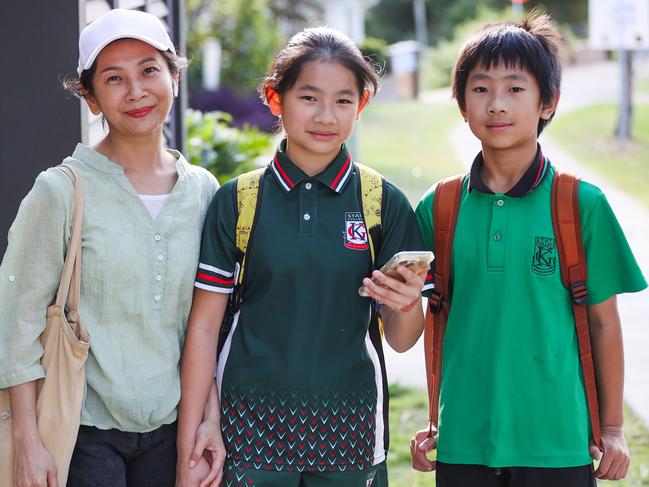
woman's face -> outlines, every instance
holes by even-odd
[[[147,43],[134,39],[121,39],[108,44],[99,54],[96,61],[96,68],[93,78],[93,94],[86,97],[89,108],[96,115],[103,114],[107,120],[111,133],[119,133],[125,136],[136,136],[147,135],[161,130],[171,108],[174,96],[174,85],[177,81],[170,71],[165,59],[157,49]]]

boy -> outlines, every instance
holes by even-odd
[[[630,456],[623,434],[623,357],[621,331],[615,295],[642,290],[647,286],[617,221],[600,189],[583,181],[579,187],[579,205],[587,265],[588,316],[598,389],[604,455],[589,442],[590,427],[570,297],[562,283],[551,216],[550,191],[554,169],[542,153],[536,138],[553,117],[559,98],[560,79],[559,34],[548,16],[533,12],[520,24],[510,22],[486,26],[466,42],[455,65],[452,89],[461,113],[482,146],[463,185],[454,242],[450,293],[452,297],[444,342],[438,435],[428,438],[428,429],[418,432],[411,442],[414,468],[425,471],[437,470],[437,487],[455,486],[594,486],[596,479],[622,479],[626,474]],[[433,248],[433,188],[420,201],[416,213],[426,247]],[[436,463],[427,459],[426,452],[438,448]],[[602,460],[593,474],[592,458]]]

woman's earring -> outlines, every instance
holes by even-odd
[[[178,84],[176,80],[174,79],[172,79],[172,88],[174,97],[177,97],[178,95]]]

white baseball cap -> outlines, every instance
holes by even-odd
[[[141,11],[122,9],[113,9],[86,26],[80,33],[79,42],[79,62],[77,70],[79,75],[91,67],[101,50],[110,43],[118,39],[131,38],[139,40],[149,44],[159,50],[164,51],[168,50],[175,54],[175,48],[162,21],[155,15]]]

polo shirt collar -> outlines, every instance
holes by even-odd
[[[73,153],[72,157],[82,162],[93,169],[106,173],[116,175],[124,175],[124,171],[122,166],[116,163],[104,155],[85,145],[78,143]],[[175,167],[178,175],[178,179],[182,180],[186,177],[188,169],[188,163],[179,151],[170,149],[166,149],[176,160]]]
[[[512,197],[521,197],[529,193],[542,182],[548,171],[549,161],[543,156],[540,145],[537,143],[537,151],[534,160],[518,182],[505,194]],[[486,185],[481,178],[480,171],[485,162],[481,151],[475,158],[472,164],[469,177],[468,190],[469,192],[475,189],[481,193],[494,194]]]
[[[345,145],[341,144],[341,149],[338,154],[328,166],[320,173],[313,177],[337,193],[341,193],[350,179],[350,175],[352,171],[352,164],[351,157]],[[273,174],[282,188],[287,192],[297,185],[304,179],[309,177],[298,167],[290,160],[286,154],[286,147],[287,141],[285,138],[280,144],[270,165]]]

